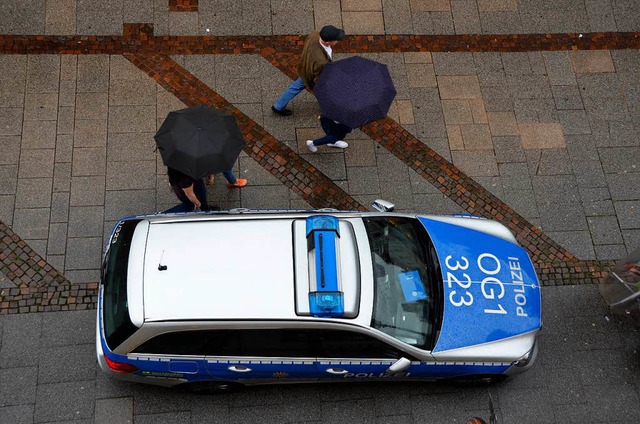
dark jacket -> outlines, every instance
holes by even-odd
[[[304,45],[302,54],[297,69],[299,75],[306,86],[311,89],[314,87],[324,66],[331,61],[323,47],[320,44],[319,31],[313,31],[307,38]]]

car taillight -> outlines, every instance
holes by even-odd
[[[106,356],[105,355],[105,360],[107,364],[110,369],[116,372],[125,373],[132,373],[139,370],[136,366],[130,364],[124,363],[114,362],[116,361],[111,360]]]

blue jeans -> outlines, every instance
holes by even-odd
[[[163,212],[165,213],[184,212],[193,211],[194,205],[188,198],[180,188],[177,189],[181,191],[176,193],[176,194],[181,203]],[[200,202],[202,211],[207,209],[206,187],[202,179],[202,178],[195,181],[193,189],[196,196]]]
[[[316,146],[333,143],[340,140],[343,140],[348,133],[351,132],[351,129],[345,125],[337,123],[330,119],[326,118],[323,115],[320,120],[321,127],[322,127],[326,135],[320,138],[313,141],[313,144]]]
[[[232,170],[228,170],[230,171],[226,171],[222,172],[223,175],[227,181],[231,184],[237,183],[236,182],[237,180],[235,176],[234,175]]]
[[[292,99],[306,88],[300,76],[295,81],[293,81],[287,89],[281,96],[274,104],[274,107],[279,110],[283,110]]]

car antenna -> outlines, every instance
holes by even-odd
[[[158,269],[159,271],[163,271],[167,270],[167,266],[166,265],[162,265],[162,261],[164,253],[164,249],[163,251],[159,262]]]

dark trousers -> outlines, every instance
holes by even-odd
[[[181,203],[165,211],[165,213],[182,212],[189,212],[194,209],[194,205],[188,198],[184,192],[180,187],[176,186],[172,186],[174,192],[178,198],[181,202]],[[206,192],[206,187],[202,178],[195,181],[193,189],[197,197],[201,204],[201,210],[208,210]]]
[[[313,141],[313,144],[316,146],[333,143],[337,141],[342,140],[346,137],[346,135],[352,131],[350,127],[336,122],[330,119],[321,116],[320,120],[320,124],[326,135],[320,138]]]

